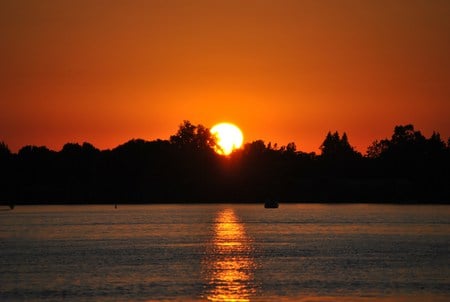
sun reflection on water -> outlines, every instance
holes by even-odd
[[[209,288],[206,293],[207,300],[212,301],[224,301],[243,302],[250,301],[250,297],[255,294],[255,288],[253,280],[253,270],[255,265],[252,254],[252,248],[251,241],[246,234],[244,227],[237,217],[233,209],[224,209],[218,213],[215,223],[213,243],[211,247],[208,251],[204,263],[204,267],[207,274],[207,282]]]

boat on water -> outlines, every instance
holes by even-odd
[[[265,208],[278,208],[279,206],[278,202],[271,200],[267,201],[266,201],[264,205]]]

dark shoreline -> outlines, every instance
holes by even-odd
[[[321,147],[322,155],[297,151],[294,143],[279,147],[259,140],[248,144],[226,157],[216,154],[213,148],[214,142],[203,126],[195,126],[186,121],[170,140],[147,141],[139,139],[130,141],[111,150],[100,150],[88,143],[81,144],[67,143],[61,151],[55,152],[44,147],[26,146],[16,154],[11,154],[5,144],[0,155],[0,204],[93,204],[214,203],[231,201],[237,203],[261,203],[270,200],[286,203],[333,203],[434,204],[450,204],[450,144],[445,144],[436,132],[428,139],[411,125],[397,126],[391,139],[376,141],[365,157],[351,147],[347,135],[328,134]]]

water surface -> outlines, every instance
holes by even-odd
[[[450,206],[342,205],[281,205],[279,209],[265,209],[260,205],[233,205],[170,205],[108,206],[37,206],[17,207],[12,211],[0,211],[0,301],[42,301],[53,300],[80,301],[264,301],[271,300],[292,301],[450,301]]]

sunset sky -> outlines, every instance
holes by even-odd
[[[45,145],[57,151],[67,142],[89,142],[101,149],[112,148],[132,138],[166,139],[175,132],[183,119],[210,127],[221,121],[233,122],[243,130],[245,143],[260,139],[284,145],[293,140],[301,151],[317,151],[328,131],[347,132],[351,144],[364,153],[371,141],[391,136],[394,125],[412,123],[428,137],[436,129],[446,141],[450,134],[450,1],[410,0],[339,1],[297,0],[186,1],[40,0],[0,0],[0,141],[5,141],[14,152],[24,145]]]

